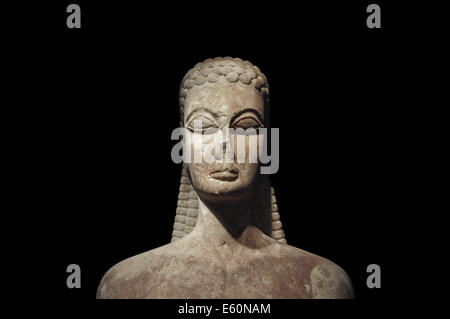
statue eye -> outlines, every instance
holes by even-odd
[[[194,131],[198,131],[202,132],[202,133],[206,131],[210,135],[212,130],[217,129],[217,127],[213,121],[203,116],[200,116],[195,118],[191,121],[187,127],[189,130]]]
[[[250,129],[254,129],[256,130],[262,126],[257,120],[252,117],[246,117],[239,119],[231,126],[236,129],[239,128],[241,128],[245,130]]]

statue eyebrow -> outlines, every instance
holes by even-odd
[[[254,109],[250,108],[248,108],[237,112],[232,118],[230,121],[230,123],[233,123],[236,119],[237,118],[241,115],[248,112],[254,113],[257,117],[261,123],[264,123],[264,121],[260,113]]]
[[[186,119],[186,122],[188,122],[193,115],[196,115],[194,114],[202,111],[205,112],[212,114],[215,117],[223,116],[221,114],[217,114],[217,113],[211,111],[204,107],[200,107],[198,108],[197,108],[190,113],[189,114]]]

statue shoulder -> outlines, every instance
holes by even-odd
[[[317,256],[318,257],[316,265],[311,269],[310,277],[312,288],[313,298],[320,299],[354,299],[354,294],[353,287],[350,279],[346,272],[339,266],[331,261],[321,257]]]
[[[151,277],[157,276],[157,269],[163,255],[165,255],[166,245],[123,260],[112,267],[104,274],[97,289],[96,298],[99,299],[125,299],[129,298],[136,299],[145,298],[145,295],[139,295],[146,291],[144,285],[155,280]]]
[[[301,286],[302,293],[306,298],[329,299],[345,299],[354,298],[354,294],[352,284],[350,278],[344,270],[336,264],[327,259],[301,249],[291,246],[285,244],[284,246],[279,246],[282,251],[284,256],[291,256],[287,259],[286,265],[292,265],[289,267],[296,275],[297,281]]]

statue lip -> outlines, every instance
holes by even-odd
[[[219,180],[226,181],[232,181],[236,180],[239,176],[239,172],[233,169],[224,169],[222,170],[216,170],[209,174],[211,177]]]

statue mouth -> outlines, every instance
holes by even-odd
[[[232,181],[236,180],[239,176],[239,172],[233,169],[224,169],[222,170],[217,170],[210,173],[210,176],[215,179],[223,181]]]

